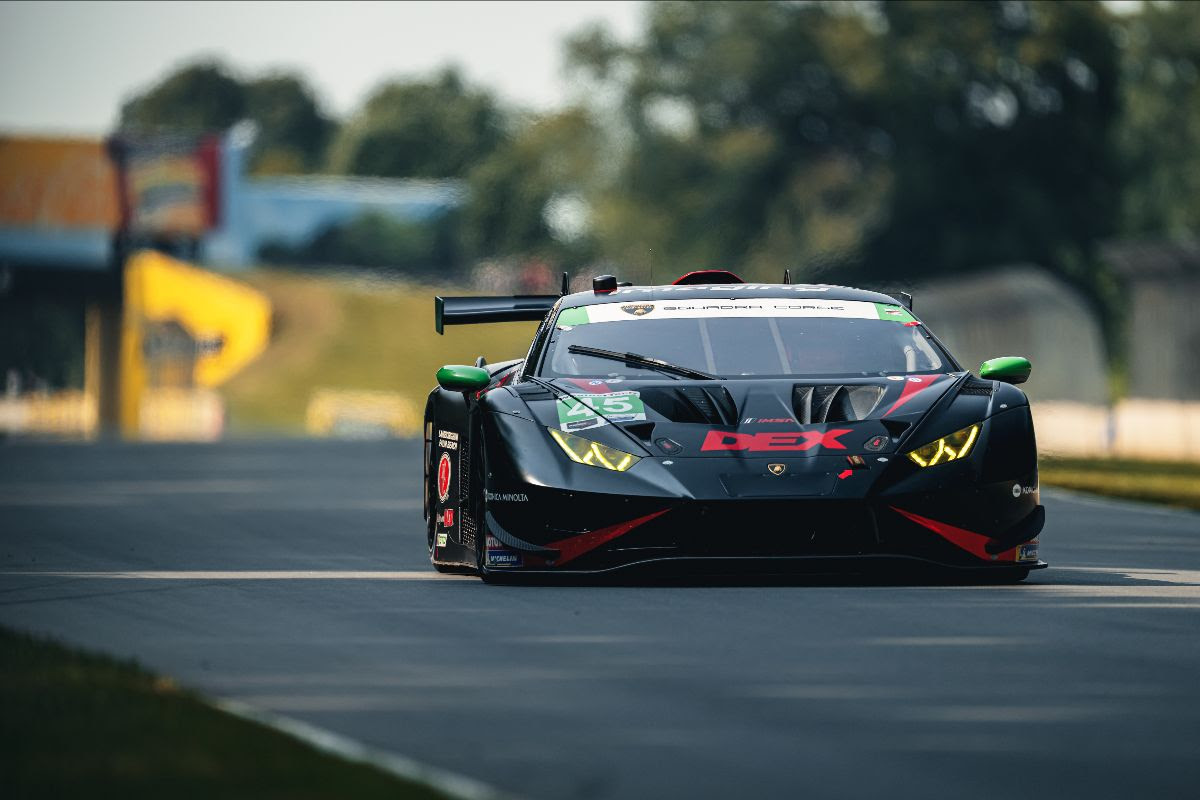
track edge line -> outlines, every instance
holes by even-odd
[[[215,708],[240,718],[261,724],[306,743],[319,751],[351,761],[366,764],[398,777],[425,785],[458,800],[514,800],[514,796],[505,793],[479,780],[428,765],[406,756],[375,748],[351,738],[306,722],[229,698],[216,698],[210,701]]]

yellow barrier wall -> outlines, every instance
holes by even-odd
[[[195,387],[210,388],[220,385],[260,354],[270,341],[271,303],[264,294],[236,281],[198,268],[154,251],[140,251],[127,261],[125,275],[125,303],[121,361],[122,383],[121,415],[122,431],[128,436],[136,436],[141,429],[139,418],[149,385],[144,352],[145,324],[175,322],[198,344],[192,379]]]

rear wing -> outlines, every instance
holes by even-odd
[[[560,295],[516,295],[512,296],[501,296],[435,297],[435,328],[438,334],[443,334],[445,325],[522,321],[541,321],[559,299]]]

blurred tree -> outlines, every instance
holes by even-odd
[[[418,222],[399,220],[377,213],[368,212],[339,223],[328,225],[306,243],[294,246],[278,242],[268,243],[261,248],[259,256],[264,262],[296,266],[337,267],[364,267],[415,274],[435,274],[444,278],[447,269],[456,266],[459,260],[455,235],[456,221],[452,214]]]
[[[1144,3],[1136,14],[1124,18],[1120,38],[1123,48],[1121,93],[1124,109],[1119,128],[1119,143],[1125,171],[1125,187],[1122,199],[1121,230],[1128,235],[1186,237],[1200,235],[1200,4],[1179,2],[1170,4]]]
[[[505,142],[469,174],[470,198],[463,214],[463,237],[472,253],[488,256],[540,255],[573,262],[586,256],[589,246],[588,230],[590,209],[585,197],[591,193],[597,154],[602,148],[601,134],[584,111],[570,110],[532,120],[511,141]]]
[[[223,66],[215,62],[201,62],[180,68],[143,93],[128,100],[123,104],[120,117],[122,127],[149,128],[165,127],[197,131],[221,131],[246,116],[246,98],[243,84]]]
[[[126,102],[122,108],[121,125],[126,128],[166,128],[190,131],[222,131],[241,119],[250,119],[257,123],[259,132],[251,163],[252,171],[263,173],[304,173],[317,168],[322,162],[334,124],[321,110],[307,84],[297,75],[279,73],[244,83],[218,63],[205,62],[181,68],[150,89]]]
[[[597,205],[597,235],[605,252],[633,261],[652,246],[677,268],[715,264],[742,269],[755,279],[774,278],[784,268],[839,268],[837,278],[882,282],[955,272],[1016,259],[1040,262],[1098,296],[1104,282],[1094,244],[1115,230],[1118,177],[1111,139],[1116,117],[1117,55],[1109,13],[1097,2],[895,2],[883,4],[663,3],[651,5],[642,43],[623,48],[595,29],[579,35],[568,46],[572,65],[619,95],[630,143],[622,172]]]
[[[323,112],[306,83],[296,75],[280,73],[250,81],[245,87],[247,115],[259,125],[259,136],[251,169],[260,174],[293,174],[314,171],[322,165],[335,125]]]
[[[492,153],[504,138],[504,117],[490,93],[468,87],[455,69],[446,69],[431,80],[387,83],[373,93],[361,111],[342,127],[332,144],[329,161],[331,170],[338,173],[392,177],[437,178],[464,177],[471,168]]]

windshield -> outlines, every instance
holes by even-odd
[[[724,377],[861,377],[944,372],[948,359],[906,309],[896,305],[858,302],[737,299],[731,300],[676,301],[598,305],[564,309],[556,320],[541,372],[542,377],[665,377],[660,370],[570,351],[572,344],[646,356]]]

